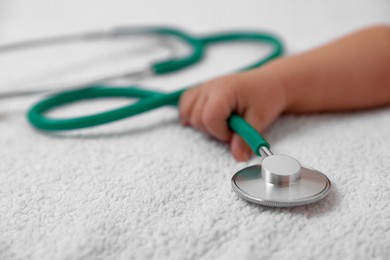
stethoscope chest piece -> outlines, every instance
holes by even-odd
[[[232,188],[240,197],[249,201],[266,206],[277,207],[289,207],[305,205],[315,202],[325,197],[329,192],[331,185],[330,180],[322,173],[313,169],[302,167],[298,161],[291,157],[283,155],[277,155],[271,154],[265,157],[259,165],[250,166],[239,171],[232,177]]]

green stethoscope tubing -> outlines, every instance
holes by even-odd
[[[98,84],[84,88],[63,92],[46,98],[40,101],[31,107],[27,114],[28,120],[35,128],[46,131],[61,131],[72,130],[91,127],[108,123],[126,118],[158,108],[167,105],[177,105],[180,97],[188,88],[184,88],[170,93],[163,93],[139,88],[132,86],[127,88],[119,87],[113,87],[102,84]],[[245,71],[258,67],[283,54],[283,46],[281,41],[276,37],[270,34],[250,32],[237,32],[217,34],[200,38],[196,38],[176,29],[162,27],[158,28],[153,27],[143,30],[143,32],[175,36],[187,43],[193,49],[189,56],[171,60],[155,63],[152,67],[155,74],[161,74],[173,72],[182,69],[195,63],[203,58],[207,45],[229,41],[257,41],[269,43],[273,46],[272,52],[265,58],[238,71]],[[59,119],[46,117],[45,115],[48,111],[61,106],[78,101],[99,98],[139,98],[138,102],[115,109],[96,114],[73,118]],[[232,114],[227,120],[230,128],[242,137],[255,153],[259,155],[259,148],[264,146],[270,148],[269,143],[252,127],[243,118],[236,114]]]
[[[188,45],[192,47],[192,53],[185,57],[178,59],[170,60],[156,63],[151,67],[156,74],[163,74],[172,72],[183,69],[183,68],[194,64],[203,58],[205,54],[205,46],[212,44],[231,41],[258,41],[272,44],[274,48],[272,53],[265,58],[247,67],[242,70],[249,70],[258,67],[283,54],[283,46],[280,40],[275,36],[270,34],[251,32],[235,32],[216,34],[199,38],[195,38],[183,32],[176,29],[163,27],[161,28],[145,28],[142,32],[155,34],[168,35],[176,37],[187,43]]]

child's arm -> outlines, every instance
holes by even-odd
[[[390,26],[382,26],[368,29],[352,34],[320,48],[301,54],[276,60],[261,68],[247,72],[220,78],[188,91],[182,97],[180,103],[180,111],[183,124],[190,124],[212,135],[220,140],[231,142],[231,149],[234,157],[238,160],[248,160],[252,151],[237,134],[232,134],[227,125],[226,120],[232,112],[236,112],[243,116],[251,125],[261,132],[265,128],[283,112],[302,113],[348,110],[382,106],[390,104]]]
[[[358,109],[386,105],[390,103],[390,27],[383,26],[367,29],[353,34],[320,48],[286,59],[277,61],[268,68],[278,73],[285,86],[288,96],[287,112],[313,112]]]

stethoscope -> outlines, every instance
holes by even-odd
[[[57,93],[43,99],[31,107],[27,114],[28,119],[32,126],[42,131],[64,131],[91,127],[116,121],[168,105],[177,105],[180,97],[188,88],[184,88],[170,93],[158,92],[135,86],[125,87],[116,87],[102,83],[98,83]],[[323,198],[330,192],[331,182],[324,174],[316,170],[302,166],[296,159],[285,155],[273,154],[267,141],[239,115],[233,113],[227,121],[230,128],[241,136],[251,148],[255,154],[262,157],[261,163],[243,169],[234,174],[231,181],[233,190],[243,199],[262,205],[276,207],[289,207],[310,204]],[[143,76],[159,75],[166,74],[181,70],[195,64],[204,58],[208,46],[222,42],[249,41],[264,43],[271,45],[273,49],[266,57],[240,70],[245,71],[258,67],[282,55],[284,46],[276,36],[267,33],[251,32],[231,32],[214,34],[201,37],[196,37],[178,29],[169,27],[141,27],[139,28],[121,28],[103,32],[96,32],[79,35],[40,40],[23,44],[28,46],[54,43],[62,40],[73,39],[89,40],[104,37],[114,37],[138,34],[143,35],[153,35],[164,37],[174,37],[186,44],[191,50],[189,54],[153,63],[147,70],[137,73]],[[77,101],[100,98],[139,98],[138,102],[115,109],[91,115],[72,118],[50,118],[45,115],[51,110]],[[111,78],[133,75],[135,73],[127,73],[123,75],[115,75]],[[24,47],[22,43],[15,46],[19,48]],[[100,82],[99,79],[91,82]]]

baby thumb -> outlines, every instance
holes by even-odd
[[[234,158],[238,161],[245,161],[249,160],[252,154],[252,152],[248,145],[245,142],[237,133],[233,134],[231,141],[231,154],[232,152]]]
[[[238,161],[245,161],[249,160],[253,152],[247,143],[236,133],[234,133],[231,140],[231,151],[233,155],[234,158]],[[259,132],[263,130],[264,126],[264,122],[257,116],[253,114],[252,115],[248,113],[249,114],[245,116],[245,118],[249,124]]]

